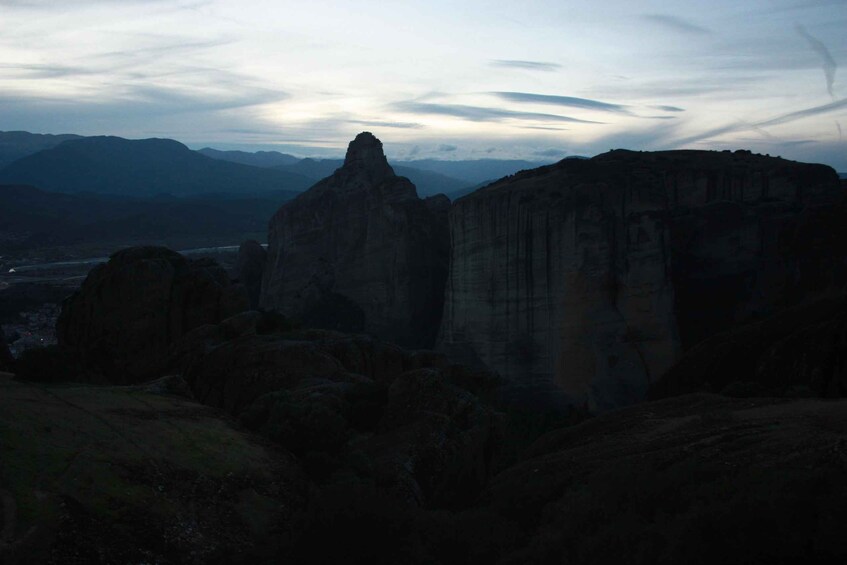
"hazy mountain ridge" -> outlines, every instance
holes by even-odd
[[[52,192],[113,194],[139,196],[162,194],[241,193],[245,195],[284,190],[302,192],[318,181],[331,175],[344,161],[340,159],[303,159],[276,151],[256,151],[220,150],[208,147],[193,151],[178,141],[158,138],[131,140],[113,136],[93,136],[36,134],[20,132],[0,132],[0,183],[33,185]],[[488,159],[457,161],[424,159],[391,163],[397,173],[410,179],[422,197],[444,194],[456,199],[492,181],[546,163],[521,160]]]
[[[415,186],[419,196],[424,197],[440,194],[450,195],[467,188],[467,183],[462,180],[443,175],[432,171],[405,166],[392,164],[392,167],[397,175],[408,178]],[[325,159],[319,160],[307,158],[289,166],[276,168],[288,170],[313,178],[317,181],[332,175],[335,171],[343,165],[343,159]]]
[[[33,185],[49,191],[70,193],[87,192],[141,196],[165,193],[179,195],[210,193],[239,193],[248,195],[281,190],[302,191],[312,184],[310,179],[288,172],[228,162],[204,156],[173,140],[161,139],[129,140],[117,137],[91,137],[66,141],[54,147],[27,156],[0,170],[0,182],[8,184],[24,184]]]
[[[37,134],[24,131],[7,131],[0,133],[0,168],[4,167],[19,159],[45,149],[51,148],[65,141],[75,139],[81,139],[82,136],[71,134]]]
[[[465,181],[470,185],[475,185],[491,179],[497,179],[514,174],[522,170],[532,169],[552,163],[550,160],[538,161],[490,159],[468,160],[449,160],[424,159],[420,160],[397,161],[396,165],[409,167],[431,171],[447,176]]]
[[[300,158],[287,154],[275,151],[265,151],[249,152],[237,150],[220,150],[208,147],[200,149],[197,152],[211,158],[233,162],[258,167],[268,168],[279,167],[284,167],[295,164],[301,160]]]

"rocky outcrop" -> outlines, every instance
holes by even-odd
[[[394,174],[383,153],[381,142],[368,132],[359,135],[350,143],[344,163],[334,174],[281,207],[270,223],[268,259],[262,286],[261,306],[300,320],[304,326],[365,333],[406,346],[427,347],[433,345],[440,321],[448,258],[447,212],[450,204],[445,195],[419,200],[413,183]]]
[[[749,153],[682,151],[643,153],[618,150],[587,160],[572,159],[506,178],[455,202],[450,214],[452,249],[440,343],[442,349],[477,359],[512,381],[512,395],[530,402],[589,402],[594,409],[604,409],[643,400],[650,384],[672,367],[683,351],[704,338],[756,316],[764,316],[845,280],[845,244],[827,246],[836,217],[825,218],[841,195],[836,175],[829,167],[796,163]]]
[[[116,252],[107,263],[92,270],[78,291],[65,301],[57,325],[57,335],[60,348],[74,353],[86,372],[85,378],[118,384],[136,383],[161,376],[167,367],[171,348],[184,334],[201,325],[215,323],[247,308],[248,302],[244,288],[231,283],[227,274],[218,264],[209,259],[190,260],[171,250],[159,247],[137,247]]]
[[[263,273],[267,259],[267,251],[256,240],[247,240],[240,245],[236,261],[230,274],[231,278],[245,287],[249,297],[251,309],[257,309],[259,305],[261,286]]]

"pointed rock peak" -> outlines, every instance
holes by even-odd
[[[362,132],[349,144],[344,163],[344,169],[367,173],[374,180],[380,180],[395,175],[388,163],[383,151],[382,143],[371,132]]]

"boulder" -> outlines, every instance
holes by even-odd
[[[120,384],[137,383],[162,376],[168,365],[171,347],[189,331],[204,324],[213,324],[247,308],[248,301],[244,288],[231,283],[227,273],[211,259],[190,260],[171,250],[159,247],[137,247],[116,252],[106,264],[97,267],[91,271],[79,290],[65,300],[57,325],[57,335],[60,348],[74,353],[85,370],[84,379]]]
[[[435,340],[441,316],[448,259],[447,211],[450,201],[443,195],[420,200],[410,180],[395,175],[384,155],[381,142],[369,132],[360,134],[350,143],[343,166],[292,201],[283,205],[270,222],[268,258],[262,285],[261,306],[299,320],[304,326],[367,334],[405,346],[430,348]]]

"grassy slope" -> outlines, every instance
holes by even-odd
[[[237,430],[212,410],[181,398],[151,394],[135,388],[43,387],[20,383],[0,376],[0,494],[3,502],[0,550],[0,561],[25,556],[26,562],[98,556],[105,561],[148,560],[216,560],[263,553],[253,541],[281,522],[298,497],[296,470],[290,457]]]

